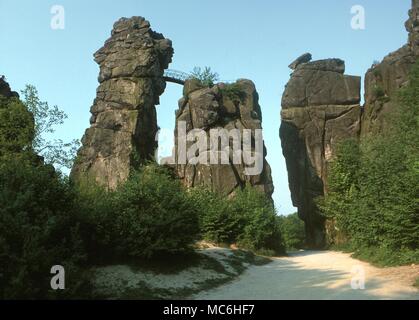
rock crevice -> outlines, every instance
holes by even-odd
[[[200,86],[196,80],[192,79],[186,81],[184,88],[184,95],[179,101],[179,108],[176,113],[175,144],[175,150],[179,150],[180,139],[186,139],[178,132],[182,122],[186,129],[186,135],[199,128],[208,141],[211,141],[211,129],[228,134],[232,129],[236,129],[240,136],[240,150],[235,150],[241,153],[243,133],[245,129],[251,129],[252,143],[251,154],[256,153],[254,142],[256,129],[262,130],[262,120],[261,111],[258,101],[258,94],[252,81],[243,79],[239,80],[233,84],[217,84],[210,88]],[[218,146],[214,152],[209,142],[204,151],[200,150],[200,157],[207,159],[209,164],[198,163],[194,164],[187,159],[187,163],[182,163],[176,158],[175,170],[185,186],[189,188],[203,186],[227,196],[233,196],[237,189],[241,189],[247,184],[262,191],[270,197],[273,192],[273,186],[270,167],[266,160],[266,149],[263,143],[260,158],[262,163],[261,172],[253,175],[247,175],[245,171],[246,166],[242,154],[240,164],[234,163],[233,154],[234,139],[228,136],[228,163],[221,163],[221,150]],[[211,156],[215,151],[220,162],[214,164],[209,161]],[[191,147],[195,142],[188,141],[187,148]]]
[[[288,173],[289,185],[293,203],[298,209],[299,216],[305,221],[308,244],[319,249],[326,244],[325,219],[320,213],[315,199],[327,193],[327,179],[330,162],[335,154],[335,150],[338,142],[350,138],[361,138],[387,130],[387,117],[396,106],[396,92],[407,84],[409,72],[419,56],[419,0],[412,0],[412,8],[409,12],[409,18],[405,25],[409,35],[407,44],[398,50],[385,57],[381,63],[375,63],[368,71],[365,77],[365,104],[361,110],[360,103],[360,77],[344,75],[345,65],[341,59],[329,59],[310,62],[311,54],[304,54],[289,66],[294,71],[283,95],[282,104],[280,136]]]
[[[297,207],[300,218],[305,221],[307,240],[312,247],[319,248],[323,247],[325,243],[324,218],[320,213],[315,200],[327,191],[327,174],[332,156],[339,141],[359,135],[361,111],[360,102],[360,77],[344,75],[345,63],[339,59],[328,59],[297,64],[283,95],[282,102],[280,137],[288,171],[289,185],[291,192],[293,204]]]

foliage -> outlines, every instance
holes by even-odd
[[[190,190],[189,195],[196,208],[199,213],[199,222],[201,235],[205,239],[219,244],[234,243],[237,238],[241,228],[242,222],[240,217],[233,215],[230,208],[230,204],[224,197],[205,188],[195,188]]]
[[[222,95],[229,98],[234,101],[244,102],[246,98],[246,93],[237,83],[234,83],[230,84],[226,84],[221,90]]]
[[[395,259],[400,263],[410,262],[412,258],[418,259],[417,253],[419,241],[419,161],[419,153],[417,147],[419,143],[419,61],[412,70],[409,85],[400,91],[398,99],[398,108],[391,114],[390,127],[383,133],[364,139],[360,145],[353,141],[346,141],[341,144],[329,175],[329,192],[324,202],[323,210],[328,217],[334,220],[340,233],[344,233],[357,255],[369,257],[376,262],[382,261],[388,264],[395,264]],[[389,259],[392,254],[395,258]]]
[[[383,88],[379,85],[374,85],[373,89],[373,93],[376,98],[379,99],[384,97],[385,96],[385,92]]]
[[[1,95],[0,96],[0,157],[7,155],[10,155],[30,150],[32,141],[34,136],[34,123],[32,115],[20,101],[18,98],[7,98]]]
[[[197,189],[191,190],[191,196],[200,214],[200,230],[204,239],[218,243],[237,244],[244,248],[259,251],[266,249],[270,250],[275,254],[279,254],[284,252],[284,248],[273,204],[268,200],[264,194],[250,187],[246,187],[245,189],[237,192],[234,197],[228,199],[210,191],[203,189]]]
[[[43,134],[53,133],[56,125],[62,124],[66,116],[56,107],[50,108],[46,102],[40,102],[35,87],[29,86],[24,91],[25,105],[15,98],[0,99],[0,298],[60,298],[87,297],[90,293],[86,276],[89,265],[113,258],[122,259],[129,258],[146,259],[160,255],[175,254],[189,251],[200,232],[209,238],[217,241],[235,243],[253,250],[277,253],[283,252],[282,240],[273,205],[263,194],[248,187],[229,200],[203,190],[187,192],[169,170],[154,164],[144,165],[115,191],[108,191],[87,180],[75,185],[55,170],[52,165],[44,163],[36,152],[44,156],[48,162],[57,165],[71,163],[67,144],[47,141]],[[58,264],[64,266],[66,274],[66,291],[53,291],[50,286],[51,267]]]
[[[88,217],[86,222],[89,248],[99,248],[99,252],[106,253],[119,257],[130,257],[149,258],[159,254],[176,253],[189,250],[193,242],[197,239],[198,230],[198,214],[186,193],[182,188],[179,181],[175,180],[166,169],[153,164],[149,164],[133,174],[125,184],[115,191],[107,193],[99,188],[95,189],[89,193],[85,191],[81,193],[80,203],[84,206],[84,214]]]
[[[278,219],[281,233],[287,250],[291,250],[300,249],[304,248],[305,242],[305,229],[304,222],[299,218],[297,213],[286,216],[278,216]]]
[[[78,231],[79,226],[74,215],[74,197],[67,180],[55,173],[53,167],[42,165],[35,165],[29,160],[21,158],[19,162],[13,159],[0,161],[0,238],[0,298],[44,298],[67,297],[76,294],[84,285],[82,273],[79,267],[84,261],[86,256]],[[68,290],[53,291],[50,286],[51,275],[50,270],[52,265],[63,265],[67,274],[66,285]]]
[[[71,168],[76,152],[79,147],[79,141],[75,139],[70,142],[64,142],[60,139],[48,140],[46,136],[55,132],[55,127],[58,125],[62,125],[67,117],[65,113],[56,106],[50,107],[48,103],[40,100],[37,89],[31,85],[27,85],[22,92],[23,98],[23,102],[27,108],[32,113],[35,124],[35,131],[32,146],[33,150],[38,154],[44,157],[46,163],[52,164],[59,168],[62,167]]]
[[[194,67],[193,71],[191,72],[192,76],[192,78],[198,79],[204,86],[211,87],[219,80],[219,76],[218,73],[212,71],[210,67],[204,67],[204,70],[199,67]]]
[[[248,249],[255,250],[268,249],[272,250],[276,253],[283,253],[284,249],[283,242],[276,218],[276,213],[272,202],[266,197],[264,193],[246,185],[246,188],[237,192],[236,196],[232,200],[232,208],[236,215],[243,215],[245,222],[243,226],[242,233],[238,236],[237,243]]]

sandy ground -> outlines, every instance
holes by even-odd
[[[415,277],[419,276],[419,265],[390,268],[377,268],[353,258],[348,254],[330,251],[302,251],[283,258],[275,258],[273,262],[263,266],[252,266],[236,280],[228,284],[206,292],[202,292],[192,297],[194,299],[242,299],[246,300],[271,299],[360,299],[410,299],[419,300],[419,291],[412,286]],[[364,283],[364,289],[362,289],[362,283]],[[364,282],[362,280],[364,273]]]
[[[250,264],[240,260],[234,260],[233,250],[206,245],[208,247],[197,251],[205,255],[224,268],[225,272],[220,271],[203,262],[199,265],[187,268],[179,272],[166,274],[156,273],[150,270],[144,270],[140,268],[127,265],[112,265],[100,267],[92,269],[93,275],[92,282],[95,294],[113,299],[125,298],[127,293],[132,292],[144,292],[146,288],[152,292],[158,293],[159,290],[166,290],[175,297],[178,291],[186,289],[198,292],[201,288],[206,287],[207,282],[225,282],[238,276],[241,273],[235,269],[231,263],[241,261],[242,266],[248,268]],[[131,293],[130,298],[135,298],[136,293]]]

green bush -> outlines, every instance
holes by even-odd
[[[330,171],[328,185],[329,191],[324,201],[323,211],[327,217],[335,222],[335,227],[338,231],[349,243],[359,257],[367,258],[374,262],[393,265],[397,263],[404,264],[418,259],[417,252],[419,245],[419,161],[419,152],[417,147],[419,143],[419,61],[412,71],[409,85],[401,90],[397,101],[398,106],[392,114],[385,132],[366,138],[359,144],[351,140],[343,142],[340,146]]]
[[[278,219],[281,232],[287,250],[302,249],[305,245],[305,229],[304,222],[299,218],[297,213],[286,216],[278,216]]]
[[[243,216],[243,220],[244,220],[242,232],[237,239],[237,243],[243,247],[257,251],[259,250],[266,249],[273,250],[275,253],[280,254],[284,252],[284,247],[283,242],[277,221],[277,216],[272,202],[266,197],[264,193],[248,186],[245,189],[238,191],[231,204],[233,213],[239,216]]]
[[[206,240],[220,244],[231,244],[235,242],[242,229],[245,222],[242,216],[236,214],[236,212],[232,212],[230,202],[224,197],[218,194],[204,188],[194,188],[190,190],[189,195],[199,214],[199,228],[202,237]]]
[[[84,284],[79,266],[84,263],[86,257],[84,247],[79,234],[79,226],[73,213],[74,203],[74,197],[67,180],[56,174],[52,166],[34,165],[32,161],[27,160],[22,157],[19,161],[11,160],[4,160],[0,162],[0,234],[0,297],[10,299],[69,297],[79,293],[80,286]],[[67,290],[53,291],[50,286],[51,275],[50,270],[53,265],[63,265],[67,274],[66,285]]]
[[[383,88],[379,85],[374,85],[373,89],[373,93],[374,95],[377,99],[381,98],[385,96],[385,92]]]
[[[236,244],[241,247],[255,251],[269,250],[276,254],[282,254],[284,251],[284,247],[278,223],[277,223],[275,210],[270,200],[268,200],[264,194],[250,187],[244,188],[246,189],[238,191],[230,200],[210,191],[197,189],[191,190],[191,196],[200,214],[200,230],[204,239],[218,243]]]
[[[16,153],[31,149],[31,145],[35,133],[33,116],[19,100],[18,98],[6,98],[0,94],[0,157],[1,157],[7,154]]]
[[[226,97],[234,101],[244,102],[246,98],[246,92],[237,83],[234,83],[230,84],[226,84],[221,90],[221,94]]]
[[[148,258],[159,254],[176,253],[189,250],[196,239],[199,231],[198,222],[198,215],[193,204],[178,180],[174,179],[165,168],[154,165],[147,165],[131,175],[128,181],[115,191],[107,193],[99,188],[94,189],[89,193],[85,191],[80,194],[80,202],[84,207],[86,227],[84,234],[88,235],[86,242],[89,248],[106,256]]]
[[[67,179],[56,173],[52,166],[44,165],[41,157],[35,154],[32,146],[36,136],[35,117],[17,97],[7,98],[0,96],[0,252],[0,298],[6,299],[49,298],[81,296],[88,292],[81,267],[86,260],[86,252],[79,233],[79,224],[75,212],[75,196]],[[53,291],[50,285],[51,275],[50,270],[53,265],[63,265],[66,273],[66,290]]]

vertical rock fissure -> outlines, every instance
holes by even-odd
[[[322,216],[317,204],[317,198],[323,195],[327,187],[327,170],[331,157],[338,142],[351,137],[357,137],[360,127],[360,77],[344,75],[345,66],[343,61],[338,59],[329,59],[302,63],[296,66],[283,94],[282,103],[280,136],[288,172],[288,176],[293,203],[298,209],[299,216],[305,221],[307,241],[312,248],[322,248],[325,244],[326,239],[324,223],[326,219]]]
[[[364,137],[387,130],[387,116],[397,105],[395,97],[398,90],[407,84],[409,72],[419,56],[419,0],[412,0],[412,8],[409,12],[409,18],[405,25],[409,35],[407,45],[385,57],[381,63],[374,64],[365,75],[365,105],[360,107],[360,77],[344,76],[345,66],[344,61],[337,59],[329,59],[310,62],[311,54],[305,54],[293,62],[290,66],[294,71],[282,97],[282,104],[280,137],[288,172],[288,177],[293,204],[298,208],[299,216],[305,221],[308,244],[313,247],[324,247],[326,239],[324,222],[315,203],[316,195],[323,196],[327,191],[327,171],[335,153],[335,148],[340,141],[350,138],[364,139]],[[320,134],[319,127],[324,126]]]

